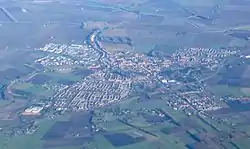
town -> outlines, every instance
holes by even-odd
[[[178,50],[169,57],[165,57],[149,56],[145,54],[131,51],[118,51],[112,54],[106,51],[104,47],[100,46],[98,40],[99,31],[95,31],[90,37],[90,40],[83,43],[83,45],[62,45],[50,43],[43,48],[37,49],[48,53],[47,56],[38,59],[34,62],[42,64],[48,71],[58,71],[58,69],[63,69],[68,68],[72,69],[76,66],[80,65],[92,70],[93,73],[74,84],[64,87],[53,95],[48,106],[52,106],[56,111],[83,111],[90,110],[113,103],[125,100],[136,92],[136,86],[140,86],[147,90],[154,90],[154,94],[159,94],[168,93],[168,97],[164,98],[166,104],[176,110],[181,110],[186,111],[187,115],[218,109],[224,107],[213,95],[205,94],[203,81],[209,78],[218,72],[223,64],[225,58],[236,54],[238,51],[227,49],[216,49],[196,48],[182,49]]]

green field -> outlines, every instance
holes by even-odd
[[[1,140],[0,148],[3,149],[39,149],[41,146],[43,142],[40,140],[42,137],[46,132],[54,123],[54,121],[44,120],[45,121],[41,121],[39,125],[40,126],[38,130],[33,134],[32,135],[18,136],[10,137],[2,136],[0,140]]]
[[[185,149],[185,144],[182,143],[179,139],[174,136],[166,135],[162,134],[159,138],[147,138],[147,140],[143,141],[142,142],[133,144],[120,147],[115,147],[110,143],[104,137],[100,135],[95,136],[94,142],[92,144],[93,147],[96,147],[102,149],[102,148],[109,149],[146,149],[164,148],[165,149]]]
[[[250,144],[250,139],[248,138],[243,138],[233,141],[238,147],[238,148],[242,149],[246,149],[249,148]]]
[[[245,26],[240,26],[233,28],[236,30],[248,30],[246,31],[250,30],[250,25],[243,25]]]
[[[108,140],[105,139],[104,136],[100,135],[96,135],[94,138],[93,145],[94,147],[99,148],[111,149],[115,149],[115,147],[111,146],[113,145],[109,143]]]
[[[30,88],[33,87],[33,84],[29,83],[15,83],[12,87],[19,90],[25,90]]]
[[[102,123],[100,126],[104,129],[109,132],[115,132],[119,131],[128,130],[132,128],[128,126],[123,124],[116,120],[115,121],[111,121]]]
[[[190,119],[190,121],[193,121],[197,123],[200,127],[196,129],[203,129],[207,132],[214,132],[215,131],[212,127],[208,125],[203,122],[202,121],[202,120],[195,116],[192,116]]]
[[[19,91],[23,91],[37,97],[49,97],[53,94],[52,90],[49,90],[44,87],[40,85],[37,85],[29,83],[17,83],[13,85],[12,84],[12,89],[18,90]],[[17,97],[22,97],[22,96],[26,97],[25,95],[19,94],[14,92],[13,94]]]
[[[52,72],[45,72],[40,74],[45,75],[53,78],[53,81],[57,82],[58,81],[66,79],[65,80],[73,81],[77,81],[81,79],[81,76],[77,76],[71,73],[66,73]]]
[[[246,93],[245,95],[242,91],[241,93],[240,87],[236,87],[225,85],[217,85],[209,87],[209,90],[216,95],[223,96],[231,95],[234,96],[238,97],[241,96],[246,96]]]
[[[69,120],[69,116],[67,115],[63,116],[60,116],[53,120],[40,120],[36,122],[38,125],[39,126],[37,131],[34,134],[17,136],[10,137],[6,136],[0,136],[0,149],[41,149],[43,142],[41,139],[43,136],[50,128],[56,121],[67,121]],[[64,148],[52,148],[55,149],[79,149],[79,147],[66,147]]]
[[[12,102],[9,100],[2,100],[0,97],[0,107],[4,107],[9,104]]]

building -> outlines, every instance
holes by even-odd
[[[24,115],[41,115],[41,110],[42,112],[43,108],[44,107],[35,106],[25,109],[23,113],[21,114]]]

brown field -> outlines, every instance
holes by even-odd
[[[120,44],[110,43],[102,42],[102,44],[108,52],[113,53],[119,51],[128,51],[129,49],[129,51],[133,50],[132,47],[128,46],[130,45],[124,44]]]
[[[101,28],[103,28],[109,24],[107,22],[99,21],[87,21],[89,22],[85,22],[85,29]]]
[[[112,36],[110,37],[115,36],[128,36],[127,31],[124,29],[116,28],[114,29],[110,29],[106,30],[101,34],[104,36]]]
[[[25,105],[26,101],[22,100],[15,100],[14,102],[10,102],[10,103],[4,106],[0,107],[0,120],[12,120],[16,118],[17,118],[17,112],[23,109]]]
[[[247,96],[249,96],[250,94],[250,88],[242,88],[239,90]]]
[[[122,3],[124,5],[129,5],[134,4],[135,5],[142,4],[148,1],[149,0],[136,0],[138,1],[130,0],[97,0],[98,2],[107,4],[111,4],[118,3],[116,4]]]
[[[4,71],[8,69],[12,68],[14,67],[8,64],[2,64],[0,68],[0,71]]]
[[[242,78],[250,78],[250,66],[247,66],[247,67],[242,75]]]
[[[117,18],[122,20],[122,22],[128,22],[135,21],[137,18],[137,14],[130,12],[124,12],[118,11],[120,12],[114,12],[115,15],[119,17]]]

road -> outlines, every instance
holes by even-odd
[[[211,75],[201,79],[196,82],[202,82],[210,79],[218,74],[225,65],[226,59],[222,61],[216,71],[216,72]],[[195,83],[195,82],[194,81],[194,83]]]
[[[18,21],[6,8],[0,7],[0,9],[5,15],[9,20],[15,23],[19,22]]]

